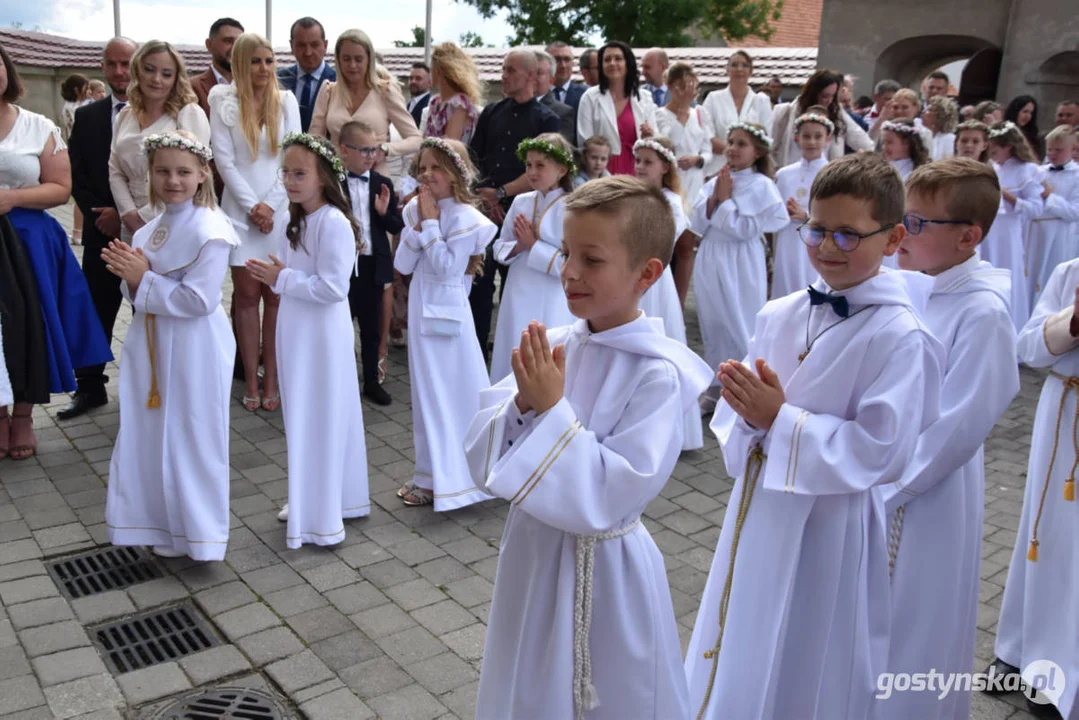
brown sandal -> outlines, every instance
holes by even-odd
[[[11,414],[10,419],[11,436],[9,434],[9,456],[16,461],[20,461],[28,459],[32,457],[36,454],[37,444],[36,436],[33,431],[33,421],[31,413],[29,412],[25,414]],[[14,430],[17,420],[25,420],[29,426],[30,436],[31,440],[29,444],[13,445],[11,439],[14,434]]]
[[[407,494],[401,497],[403,503],[407,506],[413,507],[420,506],[432,505],[434,500],[433,491],[427,490],[414,486]]]

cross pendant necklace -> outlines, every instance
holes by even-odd
[[[811,339],[809,336],[809,330],[812,313],[812,306],[810,312],[807,316],[806,335],[806,349],[798,355],[798,361],[800,365],[811,351],[818,339],[833,328],[850,319],[872,306],[868,305],[829,325]]]

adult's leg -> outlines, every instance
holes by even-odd
[[[489,360],[488,341],[490,335],[495,285],[495,276],[498,264],[494,259],[492,250],[488,248],[485,256],[483,274],[474,279],[469,299],[474,320],[475,329],[485,361]]]
[[[37,443],[31,416],[33,404],[24,402],[16,402],[13,407],[10,423],[9,455],[14,460],[24,460],[33,456],[36,451]]]
[[[96,233],[87,233],[87,243],[84,250],[82,268],[99,321],[110,345],[115,322],[122,300],[119,278],[108,271],[101,257],[102,245],[90,239],[102,237]],[[107,402],[106,385],[109,379],[105,374],[105,363],[75,369],[77,390],[71,402],[57,414],[60,419],[67,419],[79,416],[93,408],[103,405]]]
[[[71,240],[73,245],[81,245],[82,241],[84,218],[80,209],[76,204],[73,210],[73,228]]]
[[[697,236],[687,229],[678,239],[674,249],[674,257],[678,262],[672,261],[672,272],[679,300],[683,311],[691,282]]]
[[[385,286],[383,290],[379,334],[379,345],[378,350],[380,360],[388,355],[388,340],[394,309],[394,284],[390,283]]]
[[[261,360],[264,371],[262,381],[263,397],[272,399],[279,397],[276,358],[276,324],[278,315],[280,298],[267,286],[260,283],[261,298],[263,302],[261,344]],[[272,401],[268,403],[264,402],[263,409],[272,411],[277,409],[279,401]],[[255,362],[257,368],[258,358]]]
[[[261,296],[261,283],[252,276],[243,266],[233,266],[231,270],[235,295],[236,309],[234,315],[234,322],[236,335],[244,368],[245,398],[259,398],[258,375],[260,336],[258,304]]]

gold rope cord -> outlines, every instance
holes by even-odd
[[[147,313],[144,320],[151,373],[151,384],[147,404],[147,408],[152,409],[160,408],[161,402],[156,375],[156,361],[155,357],[156,341],[156,316],[151,313]]]
[[[1060,433],[1066,398],[1071,391],[1079,391],[1079,377],[1065,376],[1050,370],[1050,375],[1060,380],[1063,386],[1058,408],[1053,445],[1036,516],[1033,525],[1030,544],[1027,555],[1027,559],[1032,562],[1037,562],[1039,541],[1037,535],[1058,450]],[[1069,501],[1074,501],[1074,477],[1079,461],[1079,412],[1079,403],[1078,401],[1073,419],[1072,435],[1074,456],[1072,466],[1064,486],[1064,500]]]

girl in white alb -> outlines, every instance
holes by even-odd
[[[569,310],[560,279],[562,242],[563,202],[567,194],[573,190],[573,178],[577,175],[571,146],[557,133],[549,133],[522,141],[517,151],[526,166],[526,173],[533,190],[515,197],[503,223],[501,235],[494,245],[494,259],[509,266],[498,314],[490,374],[491,382],[497,382],[511,373],[510,358],[513,348],[519,345],[521,333],[533,319],[553,328],[570,324],[576,320]]]
[[[913,170],[929,161],[929,155],[920,130],[911,120],[898,119],[884,122],[881,127],[880,146],[882,154],[897,171],[904,182]],[[882,266],[899,270],[898,254],[883,257]]]
[[[230,251],[240,243],[225,214],[215,207],[210,167],[211,150],[188,133],[174,131],[146,137],[144,145],[151,176],[149,204],[164,203],[165,211],[135,232],[131,246],[115,240],[101,252],[109,270],[121,279],[120,290],[132,306],[134,316],[123,346],[119,384],[121,422],[111,459],[105,516],[110,542],[116,545],[151,545],[156,554],[167,557],[187,556],[201,561],[224,560],[229,532],[229,403],[235,347],[231,326],[219,302]]]
[[[468,296],[473,276],[482,270],[483,255],[498,229],[476,207],[468,187],[474,174],[465,145],[457,141],[426,137],[417,160],[419,193],[404,209],[405,225],[393,264],[398,273],[412,276],[408,298],[408,347],[415,453],[415,469],[412,481],[397,491],[405,505],[431,505],[439,512],[460,508],[490,498],[473,484],[462,445],[466,428],[479,407],[479,393],[490,386],[479,344],[475,334]]]
[[[715,369],[722,362],[745,357],[757,313],[767,301],[767,284],[764,233],[780,231],[790,220],[783,200],[772,179],[773,167],[770,152],[772,141],[761,126],[751,123],[737,123],[731,127],[727,140],[727,164],[699,193],[691,211],[690,226],[701,238],[693,274],[700,328],[708,364]],[[702,412],[712,412],[719,394],[719,385],[713,385],[701,400]]]
[[[271,287],[281,298],[276,331],[280,391],[288,454],[288,502],[277,517],[287,522],[286,546],[295,550],[303,544],[334,545],[345,539],[344,519],[367,516],[370,512],[366,450],[354,344],[354,330],[347,298],[355,254],[364,241],[341,187],[346,172],[329,141],[300,132],[284,136],[281,174],[290,203],[288,224],[279,238],[279,256],[269,255],[269,262],[253,258],[245,265],[252,276]]]

